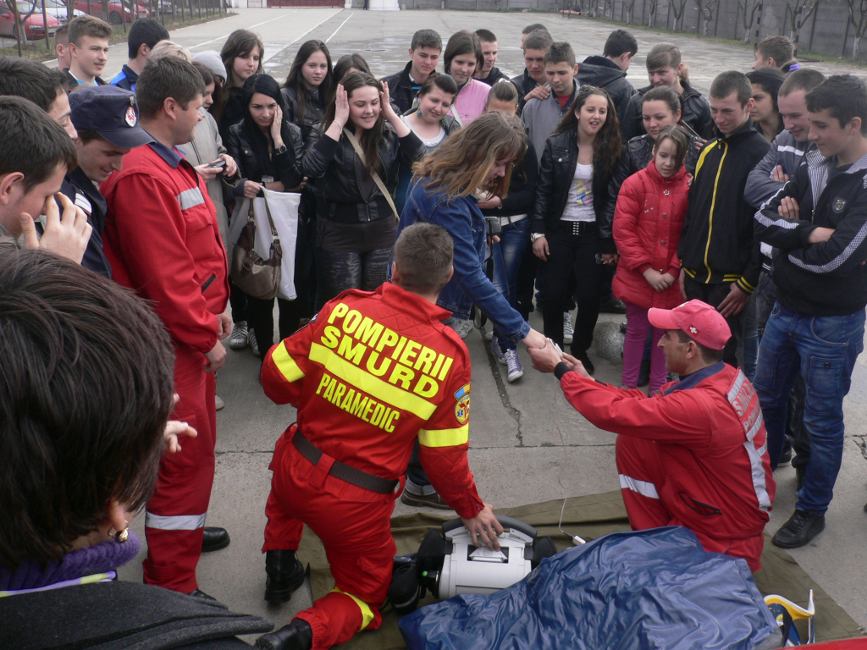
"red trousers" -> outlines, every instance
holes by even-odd
[[[616,441],[616,462],[623,500],[633,531],[665,526],[683,526],[695,533],[705,550],[727,554],[746,559],[753,571],[758,570],[763,544],[762,533],[749,537],[732,538],[731,533],[721,524],[717,531],[707,532],[708,526],[700,514],[689,515],[689,509],[679,508],[676,516],[667,505],[670,500],[678,498],[677,490],[668,485],[658,445],[653,441],[618,434]]]
[[[145,531],[148,549],[148,555],[143,564],[144,582],[188,594],[197,589],[196,568],[200,556],[203,532],[214,477],[216,428],[215,395],[215,375],[204,371],[205,358],[200,353],[175,347],[176,356],[174,372],[175,390],[180,399],[170,418],[187,422],[198,431],[197,437],[180,439],[181,451],[174,454],[165,454],[161,460],[156,488],[146,507]]]
[[[310,623],[313,633],[313,650],[319,650],[348,641],[360,630],[378,628],[381,624],[380,606],[385,601],[390,583],[396,548],[391,534],[390,519],[396,494],[376,494],[327,475],[331,462],[325,454],[315,466],[298,452],[291,441],[295,428],[291,427],[277,442],[270,468],[273,472],[271,489],[266,506],[267,521],[263,550],[297,550],[305,523],[322,540],[336,588],[296,616]]]

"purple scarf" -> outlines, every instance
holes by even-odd
[[[122,543],[112,540],[82,549],[69,552],[59,560],[43,564],[33,561],[23,561],[15,570],[0,565],[0,591],[32,590],[54,586],[58,587],[70,584],[80,584],[80,579],[90,575],[113,573],[116,568],[128,562],[137,555],[141,544],[137,537],[131,531],[127,542]]]

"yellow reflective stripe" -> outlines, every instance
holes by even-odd
[[[337,355],[331,350],[317,343],[312,343],[309,355],[311,360],[321,364],[332,374],[368,393],[379,401],[387,403],[396,409],[411,413],[423,420],[428,420],[434,412],[436,405],[384,381]]]
[[[353,600],[360,610],[362,618],[362,623],[358,631],[364,630],[374,619],[374,614],[369,605],[357,597],[338,588],[334,587],[331,592],[339,593],[348,597]]]
[[[712,275],[712,271],[709,266],[709,252],[711,241],[719,181],[724,165],[728,150],[728,144],[723,142],[723,152],[719,162],[716,175],[714,179],[711,203],[709,213],[708,233],[704,257],[705,268],[707,269],[707,276],[706,283],[710,282]],[[707,151],[707,147],[702,153],[702,158]]]
[[[696,272],[688,268],[684,267],[683,268],[683,269],[686,275],[694,279],[696,276]]]
[[[713,149],[717,142],[717,140],[714,140],[707,144],[701,152],[696,165],[695,171],[692,177],[696,178],[704,163],[706,157]]]
[[[285,342],[281,342],[273,351],[271,357],[278,370],[287,381],[294,382],[304,377],[303,372],[285,348]]]
[[[429,447],[443,447],[460,445],[468,443],[469,431],[469,425],[467,424],[457,428],[432,430],[427,430],[423,429],[419,431],[419,442],[422,446]]]

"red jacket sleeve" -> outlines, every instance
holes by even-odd
[[[448,390],[438,408],[419,432],[420,460],[433,486],[446,502],[463,518],[473,518],[485,507],[478,493],[468,461],[470,391],[470,374],[469,365],[466,361],[460,371],[456,370]]]
[[[624,389],[597,382],[574,372],[566,372],[561,379],[561,387],[568,402],[590,422],[599,428],[619,434],[652,440],[690,445],[704,445],[710,441],[712,428],[711,424],[713,415],[708,404],[696,390],[676,391],[666,395],[647,396],[638,389]]]
[[[260,381],[266,395],[277,404],[291,404],[298,408],[302,394],[303,380],[312,370],[309,354],[311,344],[317,332],[316,324],[319,318],[270,348],[260,369]],[[330,304],[321,309],[320,315],[330,313]]]
[[[616,204],[613,227],[613,234],[617,250],[620,256],[619,264],[623,264],[626,269],[642,272],[645,268],[649,268],[652,260],[646,245],[641,240],[639,233],[639,220],[642,207],[638,178],[634,176],[627,179],[622,186]]]
[[[110,243],[116,254],[122,259],[133,288],[141,295],[152,302],[155,310],[174,340],[187,347],[206,353],[214,347],[218,339],[218,317],[208,309],[202,286],[208,279],[196,277],[195,251],[189,249],[190,242],[195,240],[195,229],[209,227],[205,224],[191,223],[185,219],[174,193],[159,181],[144,174],[132,174],[120,180],[114,189],[111,204],[115,234]]]

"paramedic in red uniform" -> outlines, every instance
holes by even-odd
[[[616,461],[623,498],[633,530],[672,525],[685,526],[694,532],[706,550],[744,558],[755,573],[760,567],[764,528],[774,499],[775,488],[766,447],[766,432],[755,390],[742,372],[722,361],[723,350],[732,333],[724,317],[711,306],[698,300],[691,300],[671,310],[653,308],[647,313],[651,324],[665,332],[660,341],[669,371],[681,376],[679,380],[664,385],[660,393],[650,398],[638,390],[619,388],[595,381],[575,358],[558,353],[551,345],[543,351],[534,351],[535,368],[556,374],[568,402],[594,425],[616,433]]]
[[[189,142],[200,115],[204,85],[197,69],[185,61],[169,57],[148,64],[137,82],[137,99],[141,114],[141,126],[154,140],[125,154],[121,170],[111,175],[101,188],[109,206],[105,232],[105,249],[116,280],[150,301],[172,339],[175,354],[174,387],[180,398],[171,418],[187,422],[198,431],[198,437],[185,440],[179,453],[163,456],[155,491],[147,504],[145,521],[148,555],[144,563],[144,582],[199,596],[196,567],[203,548],[204,524],[214,478],[216,425],[214,372],[223,364],[226,353],[220,341],[231,321],[224,314],[228,293],[226,260],[216,221],[214,208],[199,174],[174,147]],[[209,529],[227,542],[224,529]]]
[[[497,536],[503,531],[490,508],[479,498],[467,458],[470,398],[470,356],[460,337],[442,322],[450,313],[436,305],[437,294],[452,276],[453,240],[443,228],[430,224],[416,224],[402,231],[395,245],[392,280],[373,292],[347,290],[326,304],[309,325],[269,350],[260,377],[265,393],[276,403],[290,403],[297,408],[297,419],[276,443],[272,464],[272,486],[266,508],[265,550],[269,600],[287,600],[303,579],[303,570],[294,555],[305,523],[323,541],[336,587],[278,631],[258,639],[257,648],[326,648],[347,641],[360,630],[377,628],[381,623],[379,608],[386,598],[396,549],[389,525],[396,497],[400,494],[415,438],[420,442],[421,461],[437,490],[463,520],[475,543],[498,549]]]

